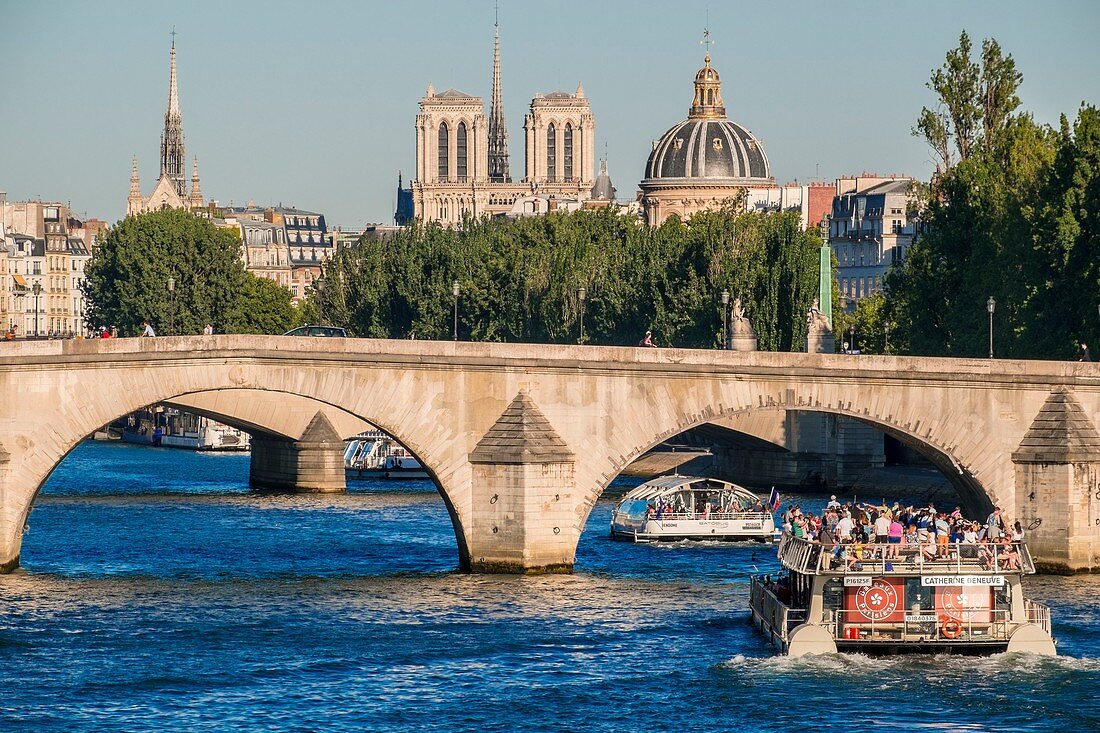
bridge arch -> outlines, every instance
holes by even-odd
[[[850,418],[867,425],[917,451],[937,468],[951,484],[960,497],[960,504],[974,516],[985,516],[998,499],[981,484],[975,476],[962,468],[945,447],[905,431],[898,426],[868,418],[863,414],[848,411],[800,408],[797,412],[813,412]],[[687,426],[673,435],[687,432],[708,425],[715,425],[736,434],[773,447],[781,452],[790,450],[772,436],[760,435],[750,430],[743,430],[717,421],[727,418],[763,412],[778,412],[797,411],[778,406],[768,406],[732,411],[692,423],[683,423]],[[641,444],[628,454],[629,460],[621,467],[620,472],[636,459],[666,441],[669,437],[653,438]],[[615,474],[601,484],[598,489],[600,496],[619,474]]]
[[[277,438],[297,440],[313,415],[323,411],[343,438],[373,426],[392,436],[420,461],[443,499],[455,533],[460,567],[468,566],[467,531],[463,518],[462,467],[453,465],[439,449],[446,437],[407,422],[389,401],[402,392],[386,379],[387,372],[363,370],[350,385],[343,379],[337,387],[330,380],[318,379],[315,384],[302,383],[298,374],[274,375],[271,369],[260,369],[257,380],[252,378],[253,367],[226,364],[222,369],[202,369],[208,374],[188,374],[189,369],[176,369],[172,379],[157,371],[136,378],[132,373],[115,385],[110,379],[93,390],[74,390],[59,408],[50,412],[48,421],[36,420],[13,441],[9,439],[2,448],[15,470],[0,487],[4,513],[0,518],[0,571],[17,566],[22,536],[35,501],[47,479],[77,445],[102,426],[148,405],[162,403],[182,407],[238,428]],[[348,396],[366,392],[387,396],[378,400],[357,398],[349,405]]]
[[[813,382],[788,384],[780,391],[767,384],[738,380],[734,399],[720,388],[688,389],[678,395],[666,394],[671,399],[647,410],[648,416],[664,418],[659,421],[625,420],[612,424],[609,442],[626,448],[603,464],[584,495],[584,516],[580,530],[598,499],[616,477],[635,459],[672,437],[693,429],[746,415],[782,411],[813,412],[847,417],[870,426],[916,450],[931,461],[958,493],[960,503],[971,516],[984,516],[994,504],[1014,508],[1015,498],[1004,482],[1003,464],[986,471],[974,461],[985,451],[1000,452],[983,437],[967,434],[968,425],[931,426],[920,416],[908,414],[906,410],[882,410],[880,406],[897,407],[897,401],[888,399],[881,388],[871,387],[854,394],[832,397],[837,387]],[[775,444],[774,437],[744,432],[747,436]],[[629,400],[615,400],[620,409],[635,409]],[[965,450],[959,450],[962,436],[968,439]]]

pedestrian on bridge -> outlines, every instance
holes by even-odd
[[[141,337],[156,337],[155,331],[147,319],[143,323],[144,328]]]

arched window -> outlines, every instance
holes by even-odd
[[[556,180],[556,131],[555,126],[552,122],[547,129],[547,180],[552,182]]]
[[[467,178],[467,128],[464,122],[460,122],[457,131],[456,151],[457,153],[457,177],[460,182],[465,182]]]
[[[573,179],[573,129],[570,123],[567,122],[564,132],[564,181],[570,181]]]
[[[446,122],[442,122],[439,127],[438,134],[438,178],[446,181],[449,177],[449,130]]]

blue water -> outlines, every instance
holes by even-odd
[[[1029,594],[1052,605],[1061,656],[1052,660],[1010,654],[983,659],[939,657],[879,659],[842,655],[797,660],[775,657],[747,622],[747,576],[776,566],[772,551],[755,545],[636,546],[607,540],[610,501],[599,502],[581,539],[574,575],[531,577],[474,576],[458,573],[454,534],[444,504],[428,483],[357,484],[348,496],[253,496],[246,489],[248,458],[91,443],[76,449],[50,478],[31,515],[19,572],[0,578],[0,730],[59,731],[406,731],[695,731],[883,730],[1100,731],[1100,576],[1031,578]]]

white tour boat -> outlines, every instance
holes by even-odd
[[[421,479],[428,478],[428,473],[416,458],[389,436],[380,431],[369,431],[356,436],[347,442],[344,453],[345,475],[348,480],[374,479]]]
[[[1021,577],[1035,571],[1025,543],[885,544],[841,545],[839,550],[784,533],[777,552],[785,573],[776,578],[761,575],[751,579],[750,602],[752,621],[778,650],[792,656],[817,653],[850,652],[888,654],[908,652],[987,654],[1018,651],[1046,655],[1056,654],[1049,607],[1024,596]]]
[[[658,477],[642,484],[625,495],[612,513],[611,537],[639,542],[689,540],[748,540],[771,541],[775,530],[774,518],[759,497],[744,487],[717,479],[674,475]]]

